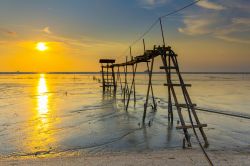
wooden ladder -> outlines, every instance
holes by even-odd
[[[205,124],[201,124],[195,109],[196,105],[192,103],[192,101],[187,90],[187,87],[191,87],[191,84],[185,84],[180,72],[177,59],[177,56],[171,48],[172,47],[168,47],[162,46],[164,47],[158,47],[163,64],[164,65],[159,68],[164,70],[166,74],[167,83],[163,85],[168,87],[168,113],[171,120],[172,122],[173,120],[173,110],[172,99],[173,97],[173,101],[175,108],[176,106],[177,111],[180,121],[181,126],[177,126],[176,129],[182,129],[184,133],[185,137],[184,141],[186,140],[188,144],[189,148],[191,146],[190,137],[188,130],[188,129],[193,128],[193,129],[198,128],[203,138],[206,148],[209,144],[207,138],[204,132],[203,127],[207,127],[207,125]],[[176,93],[175,88],[181,88],[182,95],[184,99],[185,102],[181,104],[179,102]],[[182,113],[182,108],[183,108],[187,109],[189,117],[191,124],[187,125],[184,119],[184,117]],[[177,82],[173,82],[172,75],[172,74],[176,74],[177,76]]]
[[[110,59],[100,59],[99,63],[101,63],[102,72],[101,70],[102,76],[102,82],[103,92],[105,92],[107,90],[111,90],[113,88],[114,91],[116,91],[116,85],[114,69],[113,63],[114,65],[115,61],[116,60]]]

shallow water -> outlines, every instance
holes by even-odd
[[[154,90],[158,108],[155,114],[149,106],[146,122],[152,121],[152,125],[145,127],[141,127],[141,124],[147,84],[147,75],[140,74],[136,75],[136,95],[137,101],[135,107],[132,99],[127,113],[124,109],[124,105],[120,91],[119,89],[116,96],[106,94],[104,96],[99,82],[93,79],[93,76],[101,78],[99,75],[92,75],[82,74],[80,75],[38,74],[28,75],[0,75],[0,156],[21,156],[58,153],[69,151],[83,150],[88,153],[96,153],[108,151],[132,151],[155,150],[169,148],[181,148],[183,136],[182,131],[175,129],[178,118],[176,112],[174,112],[175,116],[173,126],[168,124],[166,97],[167,95],[167,89],[163,85],[166,76],[158,74],[153,76]],[[186,74],[184,77],[186,83],[192,83],[192,88],[189,89],[190,95],[194,103],[203,108],[236,113],[246,115],[250,117],[250,75],[196,75]],[[208,127],[204,129],[210,143],[209,150],[220,150],[249,151],[250,143],[250,120],[203,112],[198,111],[198,115],[202,123],[207,123]],[[194,137],[191,130],[190,131],[194,148],[198,148]],[[187,114],[186,119],[188,123]],[[180,95],[179,91],[176,92]]]

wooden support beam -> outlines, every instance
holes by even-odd
[[[137,68],[137,63],[135,67],[133,66],[132,65],[133,76],[131,86],[129,92],[127,101],[126,110],[127,112],[129,104],[132,91],[132,88],[134,88],[134,104],[135,102],[135,75]]]
[[[176,106],[184,108],[188,108],[187,107],[187,104],[177,104]],[[193,105],[188,105],[190,107],[196,107],[198,105],[195,104],[191,104]]]
[[[105,86],[104,73],[104,69],[102,65],[102,82],[103,92],[105,91],[105,87],[104,84]]]
[[[181,129],[185,129],[183,128],[187,129],[192,128],[192,125],[187,125],[183,126],[176,126],[177,131],[178,130]],[[194,129],[195,128],[207,127],[207,124],[201,124],[197,125],[194,125]]]
[[[168,84],[164,84],[164,86],[180,86],[191,87],[191,84],[171,84],[173,83],[169,84],[167,83]]]
[[[152,109],[156,110],[157,105],[155,101],[154,93],[152,83],[152,81],[150,87],[151,90],[151,94],[153,102],[154,107],[153,105],[154,108]],[[149,65],[147,62],[147,70],[149,71],[150,70]],[[150,77],[150,73],[148,73],[149,75]]]
[[[113,59],[100,59],[99,63],[115,63],[115,60]]]
[[[146,101],[144,105],[144,111],[142,120],[143,124],[145,124],[145,120],[146,116],[147,108],[149,96],[149,93],[152,82],[152,74],[154,62],[154,58],[152,58],[150,71],[149,72],[149,79],[148,86],[147,90]]]

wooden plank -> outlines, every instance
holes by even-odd
[[[178,130],[183,129],[187,129],[192,128],[192,125],[187,125],[183,126],[176,126],[177,131]],[[194,128],[207,127],[207,124],[201,124],[199,125],[194,125]]]
[[[101,59],[100,58],[99,63],[115,63],[115,60],[113,59]]]
[[[177,106],[185,108],[187,108],[187,104],[178,104]],[[198,105],[195,104],[193,104],[188,106],[192,107],[196,107]]]
[[[191,84],[164,84],[164,86],[180,86],[191,87]]]

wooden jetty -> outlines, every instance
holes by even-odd
[[[155,101],[152,80],[153,70],[155,58],[160,57],[163,65],[159,68],[165,72],[166,79],[166,83],[163,85],[167,87],[168,107],[168,121],[173,123],[173,107],[176,107],[177,112],[180,122],[180,126],[177,126],[176,129],[182,129],[184,134],[183,145],[184,148],[186,142],[189,147],[191,147],[191,142],[190,138],[189,129],[192,129],[196,139],[204,154],[210,166],[214,166],[208,155],[204,149],[202,145],[198,135],[196,129],[199,129],[201,135],[204,141],[204,147],[208,147],[209,144],[205,133],[202,127],[207,127],[207,124],[202,124],[200,121],[196,112],[196,104],[193,103],[187,89],[192,84],[185,84],[179,69],[179,66],[177,58],[177,54],[172,50],[170,46],[166,46],[163,28],[162,19],[173,14],[174,14],[199,2],[201,0],[197,0],[177,10],[171,12],[158,18],[149,28],[145,33],[132,43],[130,47],[130,51],[131,61],[126,56],[126,61],[122,63],[115,63],[115,59],[101,59],[100,62],[102,64],[102,68],[103,92],[104,92],[113,88],[114,92],[116,92],[119,84],[123,95],[124,107],[127,112],[130,101],[130,97],[133,91],[134,97],[134,104],[136,104],[136,98],[135,77],[137,69],[138,64],[143,63],[147,64],[148,81],[147,90],[142,119],[144,125],[147,112],[149,98],[150,92],[153,102],[153,106],[151,107],[155,110],[157,109],[157,105]],[[152,50],[145,50],[145,42],[143,37],[159,22],[161,30],[162,41],[163,45],[161,46],[154,46]],[[134,57],[132,57],[131,50],[131,46],[143,39],[144,53],[145,54]],[[132,81],[129,88],[127,76],[128,72],[128,67],[132,67]],[[124,81],[122,80],[120,68],[123,68],[124,72]],[[177,96],[176,91],[178,87],[182,91],[181,95]],[[184,117],[183,113],[186,109],[189,117]],[[171,76],[175,74],[177,76],[177,80],[173,80]],[[181,96],[184,103],[179,103]],[[112,72],[109,74],[108,70],[110,68]],[[187,119],[191,123],[187,124]],[[108,69],[107,70],[105,73],[104,68]],[[111,75],[111,79],[107,76]],[[112,82],[108,82],[109,78]]]
[[[184,133],[185,139],[189,147],[191,146],[190,135],[188,129],[193,128],[198,128],[203,139],[206,147],[209,144],[203,128],[207,126],[206,124],[202,124],[199,119],[195,109],[196,105],[192,101],[189,95],[187,88],[192,86],[189,84],[185,84],[185,83],[180,72],[178,63],[177,58],[177,54],[169,47],[164,46],[156,46],[151,50],[145,50],[144,54],[135,57],[130,60],[123,63],[113,63],[116,61],[114,60],[101,59],[100,62],[102,64],[102,70],[103,90],[110,89],[111,85],[115,92],[116,91],[119,83],[121,88],[125,105],[125,109],[128,110],[128,106],[130,101],[130,97],[133,90],[134,94],[134,100],[136,100],[135,91],[135,75],[137,68],[138,64],[142,63],[146,63],[149,76],[147,88],[147,92],[142,119],[142,122],[145,123],[150,92],[153,100],[153,107],[155,110],[157,106],[155,101],[154,96],[152,81],[153,70],[155,58],[160,57],[163,65],[158,68],[162,69],[165,73],[166,79],[166,83],[164,84],[168,89],[168,115],[169,121],[173,122],[173,107],[176,107],[177,112],[180,122],[180,126],[177,126],[176,129],[182,129]],[[127,75],[128,74],[127,70],[129,66],[132,67],[132,78],[131,87],[128,86]],[[183,112],[185,108],[188,112],[188,119],[192,124],[187,124],[182,112]],[[180,98],[176,93],[177,87],[181,90],[184,103],[179,102]],[[120,76],[121,75],[120,68],[124,68],[124,79],[123,83]],[[179,81],[173,81],[172,76],[174,73],[177,77]],[[106,82],[106,80],[110,80],[113,82]],[[112,72],[107,72],[110,68]],[[107,71],[103,71],[106,67]],[[116,68],[116,74],[114,73]],[[107,65],[103,65],[104,63]]]

